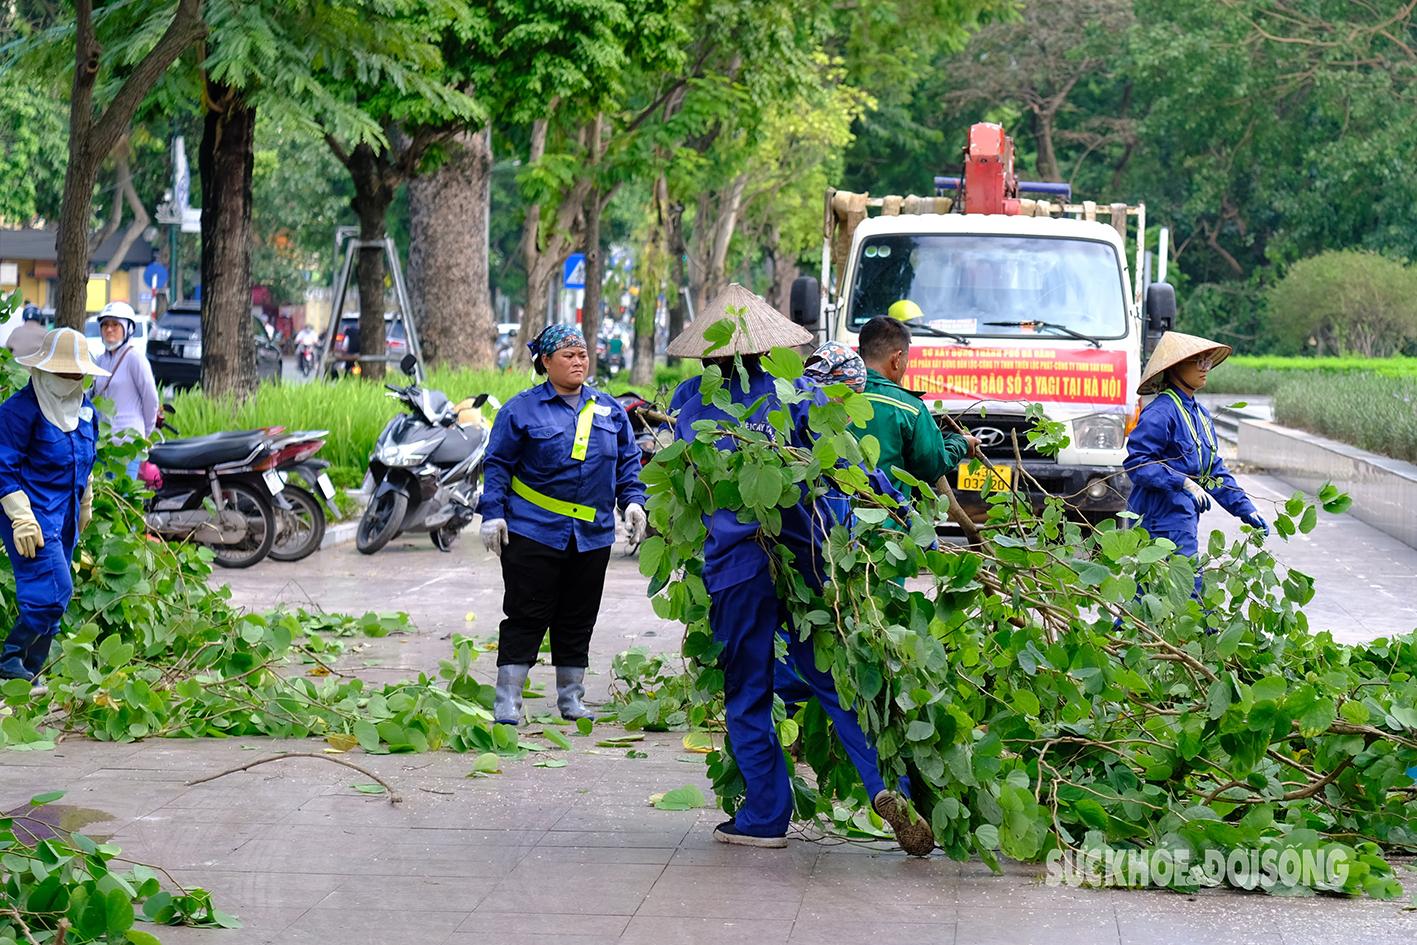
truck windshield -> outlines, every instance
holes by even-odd
[[[1066,337],[1062,327],[1091,338],[1114,338],[1126,335],[1126,307],[1124,281],[1114,248],[1105,242],[1076,239],[967,235],[887,235],[864,240],[851,297],[850,326],[855,331],[872,317],[889,314],[920,318],[940,332],[980,337]]]

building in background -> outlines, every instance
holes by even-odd
[[[56,242],[57,230],[51,229],[0,229],[0,292],[8,293],[18,286],[25,300],[40,306],[47,318],[52,318],[58,295],[58,280]],[[152,312],[152,292],[143,285],[142,271],[154,258],[153,246],[140,237],[131,245],[118,269],[109,277],[91,279],[87,307],[88,312],[96,312],[110,301],[126,301],[141,313]],[[90,273],[100,273],[107,265],[124,236],[121,231],[108,238],[90,257]]]

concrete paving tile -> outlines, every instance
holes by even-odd
[[[164,806],[179,808],[204,809],[255,809],[274,808],[292,812],[304,803],[325,793],[331,783],[331,777],[298,777],[257,771],[243,772],[217,781],[195,785]],[[362,776],[350,771],[351,780],[362,780]]]
[[[248,910],[237,917],[244,923],[241,929],[166,927],[140,923],[136,928],[154,935],[166,945],[270,945],[286,942],[285,931],[308,910],[301,908],[273,908],[262,910]]]
[[[953,920],[927,923],[915,923],[868,921],[827,921],[798,919],[794,924],[788,945],[839,945],[850,942],[888,941],[913,945],[954,945],[956,930]]]
[[[688,825],[649,830],[632,830],[598,831],[553,829],[546,832],[538,843],[538,847],[554,847],[561,846],[582,848],[599,847],[632,847],[677,849],[688,832]]]
[[[615,847],[603,846],[593,847],[546,846],[541,845],[528,852],[525,863],[574,863],[600,866],[629,865],[633,864],[666,866],[676,851],[671,847],[649,847],[630,845]]]
[[[1050,908],[986,908],[960,904],[956,919],[956,945],[1025,945],[1031,943],[1060,945],[1119,945],[1118,920],[1111,910],[1068,911]]]
[[[545,936],[584,936],[613,939],[621,935],[629,921],[628,916],[548,914],[530,910],[522,914],[477,912],[467,917],[457,930],[458,934],[474,933],[495,938],[499,936],[524,935],[533,940]]]
[[[743,867],[751,869],[776,868],[805,869],[810,870],[820,856],[820,851],[810,845],[790,843],[785,849],[762,849],[735,846],[711,841],[708,845],[682,846],[675,850],[669,865],[687,867]]]
[[[815,920],[854,920],[863,915],[877,916],[882,920],[910,923],[928,923],[938,921],[953,921],[957,902],[956,887],[953,882],[928,876],[885,878],[853,873],[813,874],[806,889],[799,918]]]
[[[458,912],[363,910],[315,908],[308,911],[282,932],[282,941],[307,945],[388,945],[395,942],[441,943],[465,920],[467,913]]]
[[[731,918],[697,918],[642,916],[637,915],[629,923],[619,941],[621,945],[741,945],[785,945],[792,931],[792,921],[743,917]]]
[[[370,872],[385,874],[403,874],[413,876],[451,876],[499,880],[508,875],[526,855],[531,848],[502,846],[466,847],[455,845],[436,845],[395,843],[369,859],[368,868]]]
[[[662,871],[662,866],[630,865],[603,869],[587,864],[546,863],[531,865],[523,863],[507,875],[474,911],[495,913],[537,911],[551,914],[634,915]]]
[[[218,908],[233,914],[264,913],[270,910],[307,909],[319,903],[346,880],[345,876],[335,873],[222,871],[203,868],[199,870],[169,870],[174,879],[185,887],[201,887],[210,891]]]
[[[320,909],[345,909],[357,911],[377,910],[392,905],[404,910],[416,911],[468,913],[479,904],[490,890],[490,886],[467,882],[464,877],[441,877],[376,874],[342,875],[338,887],[329,893],[317,904]]]
[[[515,847],[539,845],[547,834],[541,829],[494,829],[414,826],[407,829],[400,841],[408,844],[441,845],[458,845],[470,847],[483,846],[504,846]]]
[[[1247,927],[1247,923],[1237,922],[1234,914],[1227,915],[1191,916],[1181,913],[1144,916],[1131,915],[1119,910],[1118,917],[1121,945],[1287,945],[1286,937],[1278,931]]]

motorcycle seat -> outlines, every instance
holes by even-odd
[[[201,469],[225,463],[242,460],[266,439],[266,433],[260,430],[250,431],[230,431],[170,441],[153,446],[149,452],[149,460],[159,468],[178,469]]]
[[[450,466],[462,461],[474,452],[486,437],[486,431],[480,427],[459,425],[450,428],[432,457],[432,462],[441,466]]]

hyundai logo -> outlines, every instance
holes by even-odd
[[[1006,434],[997,428],[986,426],[970,428],[969,433],[979,439],[981,447],[992,447],[1000,445],[1006,440]]]

